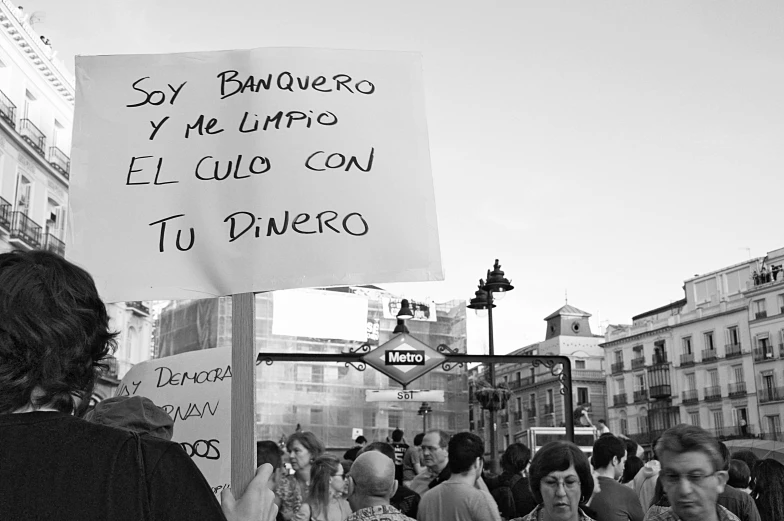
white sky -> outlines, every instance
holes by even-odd
[[[45,21],[36,25],[72,69],[74,54],[157,53],[279,46],[420,51],[424,57],[428,121],[445,282],[386,286],[399,294],[443,300],[472,297],[478,281],[497,257],[516,287],[494,310],[496,353],[504,353],[544,338],[544,317],[562,305],[566,289],[571,304],[592,314],[594,333],[602,321],[629,323],[632,316],[683,297],[682,280],[747,259],[784,245],[784,4],[777,1],[665,1],[649,2],[396,0],[392,1],[110,0],[19,0],[26,12],[45,11]]]

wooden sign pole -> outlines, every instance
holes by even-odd
[[[256,464],[255,416],[256,374],[255,321],[255,293],[243,293],[232,295],[232,345],[231,414],[231,487],[235,498],[239,498],[243,493],[255,474]]]

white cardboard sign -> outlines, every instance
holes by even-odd
[[[178,442],[199,468],[216,494],[231,482],[231,348],[215,348],[185,353],[165,358],[145,361],[132,367],[124,377],[117,391],[117,396],[144,396],[166,411],[174,421],[173,441]]]
[[[175,54],[76,57],[77,84],[70,197],[69,255],[91,272],[105,301],[199,298],[255,291],[305,287],[443,279],[426,126],[421,57],[415,53],[274,48],[247,50]]]

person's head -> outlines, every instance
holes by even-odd
[[[283,472],[283,451],[277,443],[271,440],[265,440],[263,441],[257,441],[256,448],[257,452],[256,467],[260,466],[265,463],[269,463],[273,468],[274,471],[268,482],[268,488],[275,490]]]
[[[500,466],[503,471],[512,474],[521,474],[527,467],[530,462],[531,452],[528,447],[521,443],[511,443],[500,458]]]
[[[414,446],[418,447],[421,446],[423,438],[424,438],[425,434],[423,433],[418,433],[414,438],[413,443],[414,441]]]
[[[598,422],[599,423],[601,427],[607,427],[606,423],[604,419],[599,419]]]
[[[351,468],[348,481],[348,500],[352,509],[356,510],[370,506],[389,504],[390,498],[395,494],[398,484],[395,478],[395,470],[394,459],[377,450],[370,450],[360,453]]]
[[[751,495],[754,499],[761,518],[766,520],[771,519],[779,520],[784,519],[784,465],[773,459],[764,459],[757,462],[752,470],[752,474],[754,477]]]
[[[640,470],[644,467],[644,463],[639,457],[635,456],[628,456],[625,463],[623,473],[620,482],[624,484],[631,482]]]
[[[335,456],[328,454],[324,454],[314,459],[311,465],[311,479],[308,502],[311,508],[313,518],[322,517],[326,517],[327,509],[332,498],[342,495],[345,489],[344,474],[343,468],[339,461]]]
[[[403,435],[404,435],[403,431],[398,428],[396,428],[392,433],[391,437],[393,442],[398,443],[403,439]]]
[[[149,398],[138,396],[124,396],[108,398],[100,402],[91,410],[85,414],[84,419],[92,423],[116,427],[135,432],[141,435],[147,435],[171,441],[173,435],[174,421],[165,410],[155,405]]]
[[[566,521],[577,521],[579,514],[579,505],[587,501],[593,493],[594,481],[588,459],[577,445],[564,441],[554,441],[548,443],[536,453],[531,463],[529,471],[530,488],[536,502],[542,505],[551,520]]]
[[[602,436],[595,441],[592,452],[591,463],[596,470],[606,474],[613,479],[617,479],[622,476],[626,459],[626,447],[625,442],[610,434]]]
[[[728,474],[729,475],[728,484],[733,487],[740,489],[748,488],[750,483],[750,470],[747,464],[743,460],[731,459]]]
[[[626,453],[628,457],[634,455],[641,458],[641,454],[638,453],[639,445],[634,441],[626,437],[622,438],[622,439],[625,444],[626,448]]]
[[[286,448],[290,455],[290,462],[294,470],[298,472],[309,469],[314,459],[322,455],[326,449],[323,444],[312,432],[306,431],[297,431],[289,436],[286,442]]]
[[[367,442],[367,440],[364,436],[360,435],[355,439],[356,446],[357,445],[361,447],[363,447]]]
[[[674,512],[684,521],[696,521],[712,517],[715,510],[717,497],[723,491],[729,474],[724,470],[724,462],[718,442],[706,430],[695,426],[680,424],[664,432],[656,446],[656,453],[661,464],[661,475],[665,491]]]
[[[361,454],[372,451],[381,453],[387,456],[394,461],[395,459],[395,450],[389,443],[377,441],[378,442],[373,442],[367,445],[361,450],[359,454]]]
[[[85,271],[58,255],[41,250],[24,252],[18,251],[0,254],[0,370],[0,415],[27,408],[50,407],[65,413],[73,413],[80,401],[85,410],[95,384],[98,369],[106,366],[101,362],[116,349],[116,333],[109,330],[109,317],[91,276]]]
[[[731,458],[729,449],[727,447],[723,442],[717,442],[719,447],[719,451],[721,455],[722,459],[722,470],[729,471]]]
[[[451,436],[444,431],[438,430],[433,430],[426,433],[423,439],[422,446],[423,462],[425,466],[432,470],[440,472],[446,467],[448,460],[448,454],[447,447]]]
[[[745,462],[750,470],[751,471],[756,463],[760,459],[752,451],[748,450],[741,450],[732,453],[730,458],[740,460]]]
[[[477,478],[481,475],[483,467],[484,443],[480,437],[470,432],[460,432],[451,437],[448,443],[448,464],[452,474],[471,474]]]

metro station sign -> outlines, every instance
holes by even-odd
[[[401,384],[405,386],[438,366],[447,358],[439,352],[406,333],[402,333],[395,336],[361,358],[364,362]]]

